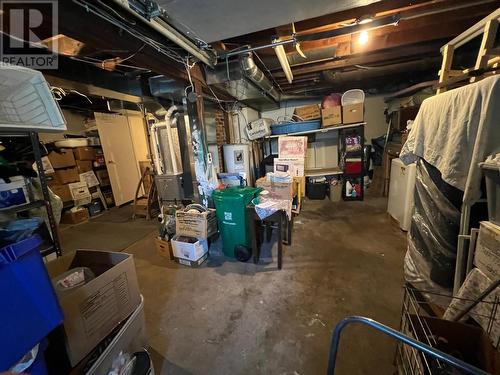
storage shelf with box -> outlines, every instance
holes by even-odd
[[[44,207],[46,211],[48,220],[49,228],[48,228],[51,233],[52,245],[44,250],[43,256],[50,255],[48,254],[55,252],[59,257],[61,254],[61,249],[60,247],[56,221],[52,209],[50,202],[50,197],[47,185],[47,181],[43,164],[38,133],[20,130],[18,131],[3,129],[0,132],[1,137],[30,138],[31,147],[34,157],[36,168],[38,172],[38,178],[40,182],[41,191],[43,199],[25,203],[11,207],[6,207],[0,212],[18,213],[30,210],[36,208],[40,208]]]
[[[45,201],[41,200],[37,200],[35,201],[16,206],[4,208],[0,209],[0,212],[4,212],[13,213],[27,211],[36,208],[42,207],[45,205]]]
[[[310,169],[305,171],[305,176],[308,177],[316,177],[334,175],[340,175],[344,173],[341,169],[337,167],[338,168],[328,168],[314,169]]]

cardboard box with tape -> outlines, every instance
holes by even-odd
[[[322,120],[322,126],[325,127],[333,126],[342,124],[342,107],[340,106],[336,106],[332,107],[324,108],[321,110]]]
[[[85,250],[77,250],[74,254],[58,258],[46,264],[50,276],[54,284],[57,296],[65,317],[64,324],[67,352],[72,366],[74,366],[89,353],[109,334],[137,308],[141,302],[134,263],[132,255],[121,252],[116,252]],[[78,270],[83,268],[86,272],[84,283],[70,288],[63,287],[60,282],[70,270]]]
[[[292,200],[297,194],[297,180],[288,183],[276,182],[272,182],[268,181],[266,177],[261,177],[256,182],[256,186],[261,188],[268,192],[268,197],[275,199],[288,200]]]
[[[53,151],[48,154],[48,158],[51,164],[54,169],[62,168],[66,168],[75,166],[75,160],[72,149],[58,149],[57,151]]]
[[[321,117],[321,113],[319,104],[312,104],[314,105],[309,105],[300,107],[296,107],[294,111],[294,114],[299,117],[300,120],[309,120],[320,119]]]
[[[218,232],[217,231],[217,224],[216,209],[209,209],[203,213],[193,209],[176,210],[176,235],[198,238],[207,238]]]

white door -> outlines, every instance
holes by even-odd
[[[140,180],[140,174],[134,147],[129,126],[129,122],[126,116],[122,115],[99,113],[95,113],[95,117],[110,179],[112,189],[115,202],[117,206],[134,200],[137,187]]]

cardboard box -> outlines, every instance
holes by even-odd
[[[96,176],[93,171],[89,171],[87,172],[81,173],[79,176],[79,181],[81,182],[85,182],[88,188],[94,187],[99,185],[99,182]]]
[[[171,241],[173,252],[174,258],[179,258],[188,262],[180,263],[186,265],[191,265],[191,261],[195,264],[208,253],[208,241],[205,239],[198,239],[190,237],[176,235]]]
[[[331,107],[322,109],[321,111],[322,121],[322,125],[323,127],[327,127],[342,124],[342,110],[341,106],[334,106],[336,107]]]
[[[305,158],[274,158],[274,172],[288,172],[294,177],[304,177],[305,162]]]
[[[91,195],[86,183],[84,182],[75,182],[77,183],[73,183],[69,184],[70,191],[74,202],[76,206],[89,204],[91,201]]]
[[[80,179],[77,168],[75,167],[71,167],[73,168],[61,169],[55,170],[54,177],[55,175],[55,182],[62,185],[62,184],[66,184],[80,181]]]
[[[88,160],[76,160],[76,166],[79,173],[84,173],[92,170],[92,161]]]
[[[497,280],[500,276],[500,226],[497,225],[489,221],[482,221],[480,224],[480,228],[476,244],[474,259],[475,266],[481,270],[486,276],[492,280]]]
[[[195,268],[201,266],[202,263],[205,262],[208,257],[208,253],[205,253],[202,257],[195,261],[193,261],[181,258],[175,257],[174,258],[175,261],[180,264],[191,267]]]
[[[81,208],[76,211],[69,210],[64,212],[61,217],[61,223],[66,224],[76,224],[87,221],[89,218],[89,213],[87,209],[85,208]]]
[[[71,194],[71,191],[68,185],[53,184],[53,185],[49,186],[53,193],[61,198],[63,202],[69,202],[73,200],[73,198]]]
[[[174,260],[173,250],[172,249],[171,242],[169,241],[164,240],[160,238],[155,238],[155,243],[157,252],[160,256]]]
[[[183,236],[206,239],[216,233],[217,233],[217,224],[216,209],[210,209],[205,212],[189,212],[186,210],[180,210],[176,211],[176,235]]]
[[[86,160],[93,161],[95,158],[95,152],[94,148],[89,146],[84,146],[86,147],[77,147],[73,149],[75,159],[80,160]]]
[[[312,120],[321,118],[321,113],[319,104],[313,104],[315,105],[311,105],[300,107],[296,107],[294,111],[294,114],[299,117],[303,120]]]
[[[342,106],[342,123],[344,124],[359,123],[364,121],[364,103],[357,103],[355,104]]]
[[[58,168],[65,168],[72,167],[76,165],[75,160],[72,149],[59,149],[58,152],[54,151],[50,152],[48,155],[49,160],[53,168],[57,169]]]
[[[99,182],[100,185],[103,186],[109,186],[110,184],[110,180],[109,175],[107,170],[96,170],[95,173]]]
[[[48,157],[49,156],[43,156],[41,159],[44,171],[45,171],[45,174],[52,174],[54,173],[54,169]]]
[[[292,200],[296,196],[297,192],[297,184],[295,181],[290,183],[286,183],[272,182],[267,181],[266,177],[262,177],[256,181],[256,186],[261,188],[269,192],[268,197],[275,199],[288,200]]]
[[[4,180],[0,178],[0,209],[21,205],[30,202],[29,180],[28,180],[22,176],[13,176],[8,183]]]
[[[305,158],[307,151],[307,136],[280,136],[278,139],[278,154],[279,158]]]
[[[46,264],[49,274],[53,280],[69,270],[78,267],[88,267],[96,277],[81,286],[62,292],[58,286],[56,292],[65,317],[64,324],[67,351],[72,366],[74,366],[83,358],[121,322],[125,320],[140,304],[140,298],[135,267],[132,255],[120,252],[97,251],[91,250],[77,250],[75,254],[58,258]]]

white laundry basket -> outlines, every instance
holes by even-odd
[[[364,103],[365,97],[365,95],[363,91],[359,89],[354,89],[346,91],[341,98],[341,102],[342,106],[351,105],[359,103]]]
[[[40,72],[27,68],[4,64],[0,66],[0,129],[5,130],[42,131],[46,132],[61,131],[66,130],[66,123],[59,107],[57,103],[54,99],[48,84]]]

